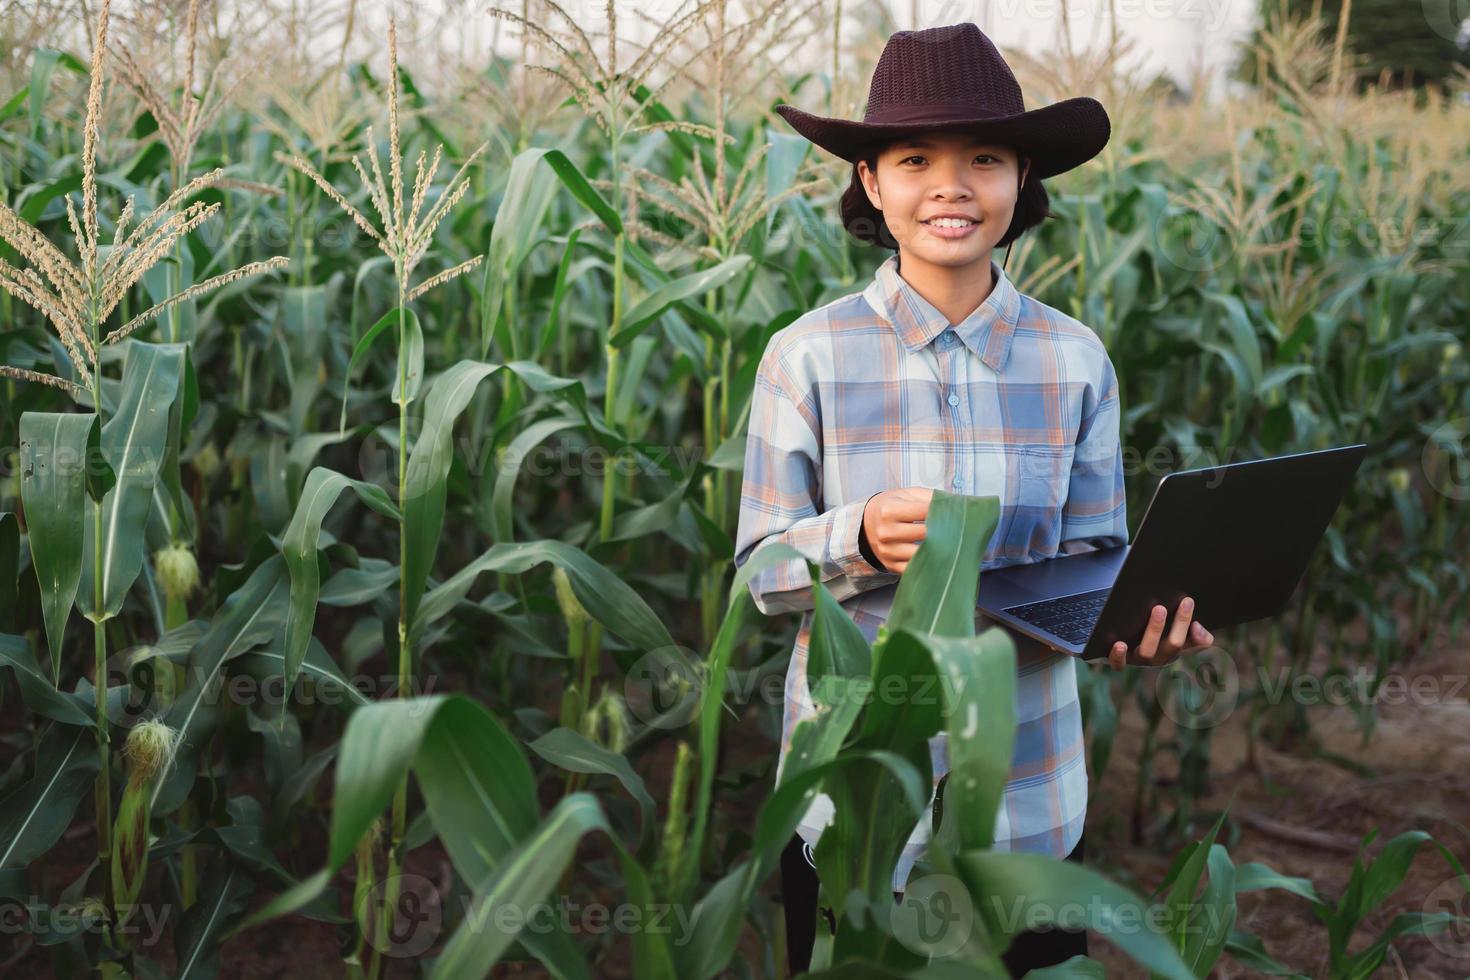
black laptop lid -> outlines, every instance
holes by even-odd
[[[1213,632],[1278,613],[1289,600],[1366,453],[1366,443],[1171,473],[1160,480],[1083,656],[1107,650],[1120,638],[1132,644],[1141,639],[1149,612],[1157,602],[1172,610],[1185,595],[1196,597],[1195,619]]]

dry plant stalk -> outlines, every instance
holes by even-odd
[[[297,145],[303,137],[324,165],[351,159],[351,153],[337,149],[370,118],[371,108],[346,81],[344,70],[347,50],[355,22],[356,2],[349,3],[342,25],[342,43],[338,45],[336,58],[321,68],[317,41],[327,25],[306,25],[316,29],[303,39],[292,26],[281,57],[275,60],[260,77],[256,92],[260,99],[256,107],[256,121],[287,145]],[[272,106],[285,117],[284,123],[270,111]],[[304,15],[317,11],[300,11]]]
[[[170,154],[175,185],[188,173],[194,148],[203,133],[212,127],[237,90],[250,75],[251,70],[241,72],[221,90],[221,79],[230,60],[216,62],[207,74],[203,95],[196,97],[193,92],[196,72],[199,10],[198,0],[189,0],[186,16],[185,38],[186,42],[185,69],[181,85],[180,104],[176,107],[169,97],[160,92],[150,78],[149,70],[138,61],[127,45],[113,44],[112,53],[119,70],[118,77],[148,109],[157,122],[160,135]]]
[[[441,123],[461,132],[472,124],[478,130],[489,120],[492,135],[508,160],[530,145],[532,136],[541,124],[552,117],[564,98],[556,86],[530,83],[530,72],[518,72],[511,79],[491,78],[477,65],[456,64],[450,67],[457,85],[451,99],[466,110]],[[528,65],[535,40],[528,32],[522,32],[517,64]],[[532,0],[522,0],[521,17],[533,21]],[[498,50],[498,39],[501,23],[496,21],[491,51]]]
[[[608,138],[616,143],[629,133],[674,128],[716,139],[709,127],[680,120],[632,126],[639,113],[624,114],[625,101],[650,79],[652,73],[676,43],[693,28],[709,0],[681,13],[689,0],[681,0],[648,45],[625,70],[618,67],[617,13],[614,0],[606,2],[607,33],[605,58],[599,57],[586,31],[556,0],[544,0],[547,7],[570,27],[569,47],[551,30],[519,14],[499,8],[487,9],[489,16],[512,21],[556,54],[559,66],[527,64],[526,69],[548,74],[564,83],[580,106]],[[652,86],[645,101],[654,102],[675,74]]]
[[[420,216],[429,188],[441,165],[442,144],[437,145],[431,162],[425,168],[425,151],[419,151],[411,198],[405,213],[402,160],[399,131],[398,82],[396,24],[391,16],[389,22],[389,179],[385,182],[370,125],[366,131],[367,152],[373,173],[371,179],[357,154],[351,160],[382,224],[381,232],[307,161],[296,155],[275,151],[274,158],[306,175],[394,260],[403,304],[407,303],[431,289],[477,266],[484,256],[478,256],[435,275],[409,290],[411,275],[432,242],[435,229],[471,186],[464,174],[489,144],[485,141],[473,151],[450,180],[434,205]]]
[[[93,49],[84,130],[82,215],[79,223],[70,195],[65,198],[70,225],[80,258],[74,264],[61,250],[11,209],[0,201],[0,237],[14,248],[32,267],[18,268],[0,259],[0,288],[44,314],[52,322],[82,384],[61,377],[7,365],[0,366],[0,375],[46,384],[63,389],[76,397],[95,387],[94,376],[100,372],[99,346],[121,341],[138,328],[174,306],[233,281],[288,264],[285,256],[254,262],[195,284],[142,312],[101,338],[101,327],[129,289],[183,237],[215,213],[220,205],[197,202],[175,213],[174,208],[187,197],[220,180],[224,170],[216,169],[179,187],[130,230],[134,199],[130,196],[117,222],[106,259],[100,259],[97,207],[96,154],[110,0],[102,1]]]
[[[752,9],[748,18],[735,26],[729,23],[729,0],[708,0],[698,10],[707,41],[669,77],[682,77],[708,93],[714,114],[713,127],[677,120],[638,128],[686,130],[708,136],[714,143],[714,174],[707,176],[702,155],[692,161],[693,181],[686,175],[677,185],[645,168],[634,168],[630,175],[663,192],[648,199],[670,215],[698,228],[708,243],[699,252],[717,262],[729,257],[752,229],[787,198],[826,186],[821,179],[796,184],[767,199],[759,185],[751,181],[772,144],[766,143],[749,149],[733,181],[727,180],[727,144],[737,141],[726,129],[730,110],[740,105],[776,70],[770,53],[779,45],[799,40],[795,26],[821,4],[817,2],[797,11],[789,10],[791,0],[765,0]],[[651,230],[640,225],[640,233],[649,234]]]

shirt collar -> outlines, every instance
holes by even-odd
[[[870,305],[893,325],[905,347],[915,353],[930,343],[950,325],[946,317],[898,274],[899,256],[895,253],[880,264],[864,294]],[[956,335],[994,371],[999,372],[1005,362],[1020,312],[1020,295],[999,264],[992,258],[990,263],[995,285],[988,297],[961,322],[952,326]]]

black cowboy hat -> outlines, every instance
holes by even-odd
[[[1092,97],[1071,98],[1026,112],[1019,83],[991,40],[972,22],[914,31],[898,31],[889,38],[875,68],[862,121],[816,116],[788,104],[778,104],[774,109],[809,141],[850,162],[856,162],[864,145],[930,129],[975,132],[1013,146],[1032,160],[1032,173],[1039,178],[1054,176],[1088,161],[1104,148],[1112,130],[1104,107]]]

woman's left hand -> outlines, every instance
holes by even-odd
[[[1108,660],[1114,670],[1120,670],[1126,665],[1163,667],[1183,654],[1209,648],[1213,643],[1213,636],[1202,624],[1192,621],[1194,600],[1186,595],[1180,602],[1167,636],[1163,634],[1168,611],[1161,603],[1154,606],[1141,641],[1131,652],[1123,641],[1116,642],[1110,651]]]

